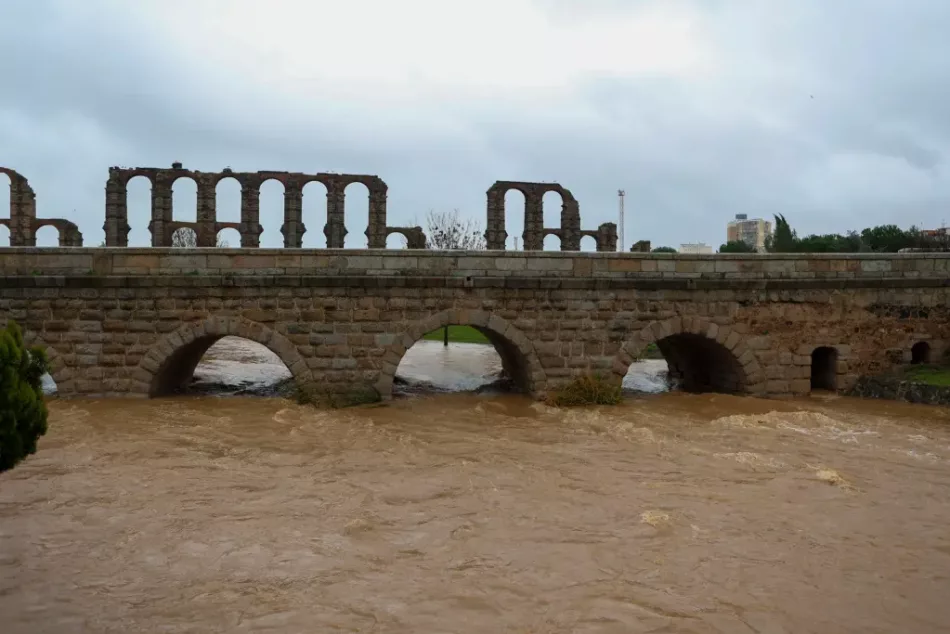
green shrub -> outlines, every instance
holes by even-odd
[[[616,405],[622,401],[622,389],[620,383],[610,381],[599,374],[582,376],[559,388],[548,397],[548,403],[553,406],[562,407],[593,405]]]
[[[24,344],[22,333],[16,322],[8,322],[7,327],[0,331],[0,472],[11,469],[28,455],[35,453],[39,437],[46,433],[48,414],[43,395],[41,378],[49,369],[46,353],[40,348],[27,349]]]

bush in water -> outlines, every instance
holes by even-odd
[[[622,401],[622,389],[619,383],[612,382],[599,375],[584,375],[561,387],[551,394],[548,399],[549,404],[559,407],[581,406],[588,405],[616,405]]]
[[[11,469],[28,455],[35,453],[39,437],[46,433],[48,414],[42,389],[41,377],[48,371],[48,362],[44,351],[39,348],[27,349],[24,344],[22,333],[18,325],[11,320],[0,333],[0,472]]]

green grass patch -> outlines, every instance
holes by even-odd
[[[905,379],[915,382],[940,387],[950,387],[950,367],[931,365],[915,365],[906,369],[904,373]]]
[[[450,342],[484,344],[490,343],[486,336],[473,327],[461,325],[448,326],[449,334],[448,338]],[[423,340],[434,341],[444,341],[444,328],[440,328],[423,336]]]
[[[619,382],[611,382],[599,374],[582,376],[559,388],[547,397],[548,404],[558,407],[568,407],[598,405],[615,405],[622,402],[622,389]]]
[[[664,358],[662,353],[659,349],[656,343],[651,343],[644,348],[639,357],[639,359],[662,359]]]

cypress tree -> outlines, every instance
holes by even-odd
[[[38,438],[46,433],[48,414],[42,389],[42,377],[49,369],[47,357],[41,348],[26,348],[20,328],[15,322],[10,321],[0,332],[0,472],[10,469],[26,457],[36,451]]]

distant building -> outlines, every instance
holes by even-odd
[[[766,238],[772,233],[772,222],[761,219],[748,219],[747,214],[737,214],[734,220],[729,222],[727,226],[727,242],[737,241],[741,241],[761,252],[765,251],[765,246]]]
[[[679,252],[685,254],[713,254],[714,252],[713,247],[705,244],[706,243],[686,243],[680,245]]]

